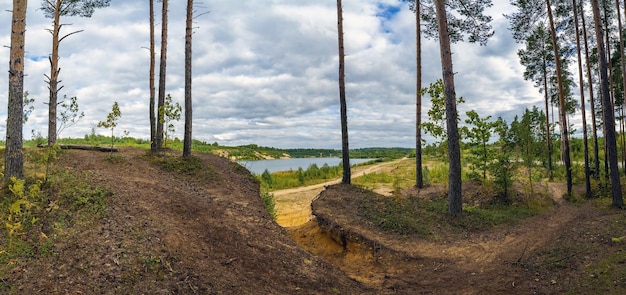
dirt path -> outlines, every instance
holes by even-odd
[[[327,186],[341,182],[340,177],[327,182],[314,185],[274,191],[277,213],[277,223],[284,227],[292,227],[302,225],[311,220],[312,216],[310,206],[313,199]],[[364,166],[358,166],[352,169],[352,179],[367,174],[377,172],[395,165],[406,158],[380,163]]]
[[[492,290],[494,294],[505,294],[516,293],[515,285],[528,284],[529,280],[517,272],[522,269],[513,265],[532,265],[537,252],[548,247],[562,236],[564,231],[573,226],[585,211],[564,201],[562,197],[565,188],[564,184],[548,183],[547,189],[554,199],[557,208],[520,222],[514,226],[501,226],[485,232],[468,232],[464,238],[448,240],[434,241],[401,238],[396,235],[382,233],[376,229],[364,225],[352,218],[357,213],[352,211],[350,204],[357,202],[358,197],[347,191],[335,187],[331,190],[326,190],[322,199],[318,201],[335,203],[341,195],[340,205],[319,205],[317,211],[327,217],[332,216],[338,223],[331,226],[342,228],[349,228],[350,233],[361,237],[357,240],[375,241],[376,248],[385,250],[373,250],[371,244],[348,243],[347,252],[338,245],[332,246],[330,242],[324,242],[324,230],[321,231],[315,220],[297,228],[288,229],[300,245],[338,265],[352,277],[369,285],[384,289],[397,286],[406,291],[425,292],[429,290],[437,290],[441,293],[448,293],[443,290],[454,290],[458,294],[481,294],[477,290]],[[535,284],[553,280],[537,275],[530,283]],[[417,282],[421,282],[419,288],[413,289]],[[455,278],[453,284],[450,278]]]

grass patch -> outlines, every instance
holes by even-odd
[[[524,204],[508,205],[486,205],[482,207],[475,207],[464,205],[463,215],[456,217],[452,217],[447,214],[447,202],[445,198],[439,198],[427,199],[415,197],[387,197],[371,192],[366,193],[358,206],[361,217],[371,224],[376,226],[385,231],[396,233],[405,236],[414,236],[437,240],[444,236],[463,234],[469,231],[483,231],[498,226],[515,224],[522,219],[530,217],[544,211],[546,207],[528,206]]]
[[[603,259],[593,263],[587,267],[587,273],[589,273],[581,283],[586,289],[596,290],[600,293],[605,294],[626,294],[626,251],[621,250]]]
[[[166,171],[181,175],[189,175],[204,181],[212,179],[214,176],[212,169],[204,164],[200,158],[194,156],[187,158],[165,154],[159,154],[147,153],[144,157],[147,161],[157,166]]]
[[[127,158],[122,155],[110,153],[110,154],[105,157],[105,161],[106,161],[113,164],[122,164],[127,162]]]

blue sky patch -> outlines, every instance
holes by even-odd
[[[36,56],[28,56],[27,54],[26,58],[36,62],[43,60],[47,60],[49,56],[48,55]]]
[[[381,18],[385,21],[391,19],[401,11],[401,8],[397,6],[387,5],[381,3],[377,5],[377,7],[379,12],[375,15]]]

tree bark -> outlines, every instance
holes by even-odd
[[[577,58],[578,64],[580,97],[581,105],[583,135],[584,155],[584,165],[586,197],[591,197],[590,170],[589,161],[588,140],[587,125],[586,121],[585,98],[583,80],[583,69],[581,53],[580,38],[578,18],[578,7],[576,3],[576,0],[572,0],[574,19],[576,39]]]
[[[6,138],[5,163],[4,177],[9,180],[11,177],[24,178],[23,169],[23,112],[24,66],[26,22],[27,0],[13,0],[10,55],[9,78],[9,87],[8,108]]]
[[[448,32],[447,18],[445,8],[445,0],[435,0],[436,17],[437,19],[440,45],[440,49],[445,98],[446,98],[446,118],[448,137],[449,175],[448,208],[449,215],[458,215],[462,213],[462,192],[459,133],[457,123],[456,94],[455,95],[454,75],[450,45],[450,38]]]
[[[50,58],[49,56],[50,66],[50,76],[48,77],[49,91],[49,100],[48,105],[49,109],[48,136],[48,144],[52,145],[56,143],[57,137],[56,130],[57,132],[57,109],[58,101],[59,83],[58,79],[60,71],[59,64],[59,56],[60,30],[62,26],[60,23],[60,19],[62,0],[55,0],[53,27],[51,32],[52,34],[52,50]]]
[[[557,80],[559,95],[559,112],[561,124],[561,140],[563,149],[562,150],[562,157],[565,165],[567,186],[567,194],[571,196],[572,188],[572,175],[571,166],[570,149],[568,129],[567,118],[567,114],[562,77],[562,72],[560,54],[554,24],[551,5],[549,0],[546,0],[547,9],[554,52]]]
[[[625,94],[626,90],[626,61],[624,51],[624,44],[623,31],[621,19],[620,7],[619,0],[615,0],[616,14],[618,22],[619,41],[620,43],[619,49],[620,51],[620,60],[622,79],[622,104],[618,109],[618,113],[621,112],[619,124],[620,124],[620,132],[622,135],[620,139],[622,147],[622,158],[621,156],[622,163],[622,167],[625,167],[624,171],[626,172],[626,147],[624,133],[624,124],[623,108],[626,103],[626,98]]]
[[[155,153],[157,149],[156,134],[156,124],[157,124],[155,112],[155,72],[155,31],[154,24],[155,26],[154,7],[154,0],[149,0],[150,26],[150,58],[149,81],[149,86],[150,96],[149,109],[150,129],[151,151]]]
[[[167,50],[168,21],[168,0],[162,0],[162,20],[161,41],[160,64],[158,97],[157,110],[157,117],[156,140],[157,149],[161,149],[163,145],[164,129],[164,125],[163,121],[164,115],[165,95],[166,87],[166,72]]]
[[[422,161],[422,149],[421,145],[422,137],[421,131],[422,99],[421,91],[422,85],[422,72],[421,49],[421,37],[420,6],[420,0],[415,0],[416,35],[416,187],[420,188],[424,188]]]
[[[345,58],[343,34],[343,27],[342,4],[342,0],[337,0],[338,26],[338,40],[339,62],[339,86],[340,108],[342,143],[342,164],[343,170],[342,183],[347,184],[351,184],[351,177],[349,153],[348,131],[347,124],[347,108],[345,88]]]
[[[549,107],[548,83],[547,72],[547,63],[545,55],[542,58],[543,63],[542,68],[543,79],[544,95],[545,108],[546,122],[546,135],[547,157],[548,164],[547,166],[548,170],[549,180],[553,179],[552,153],[551,132],[550,124]],[[542,40],[542,46],[545,46],[545,44]]]
[[[612,197],[612,206],[620,208],[624,206],[619,175],[619,170],[617,164],[617,150],[615,132],[615,121],[610,100],[610,93],[607,69],[608,67],[605,53],[605,49],[603,37],[603,29],[600,20],[600,13],[598,5],[598,0],[591,0],[594,19],[598,50],[600,72],[602,95],[604,114],[605,144],[607,148],[607,158],[609,162],[610,170],[611,187]]]
[[[580,10],[580,14],[584,17],[581,17],[583,34],[583,38],[585,50],[585,59],[587,74],[588,85],[589,89],[588,89],[590,100],[589,99],[592,124],[592,133],[594,148],[594,177],[596,180],[599,179],[599,146],[597,132],[595,106],[592,75],[591,68],[591,64],[589,55],[588,40],[586,27],[586,23],[584,15],[584,8],[581,1]]]
[[[193,6],[193,0],[187,0],[186,26],[185,49],[185,115],[184,134],[183,153],[183,157],[187,158],[191,156],[192,118],[192,34]]]

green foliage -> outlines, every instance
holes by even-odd
[[[27,159],[32,163],[33,167],[33,178],[35,179],[39,178],[38,175],[39,171],[39,167],[44,167],[44,173],[43,178],[44,182],[48,181],[49,174],[51,165],[55,163],[58,158],[59,154],[61,153],[61,149],[58,144],[48,145],[44,145],[42,141],[42,144],[35,148],[29,149],[26,153]],[[44,140],[40,136],[36,141],[38,142]]]
[[[159,124],[165,124],[164,135],[164,147],[167,148],[167,142],[173,135],[175,131],[175,126],[173,121],[179,121],[181,117],[182,111],[182,106],[177,102],[172,104],[172,98],[170,94],[167,94],[164,105],[160,107],[158,112],[159,116]]]
[[[265,169],[261,176],[262,181],[268,185],[268,187],[271,187],[273,183],[272,175],[270,173],[267,169]],[[298,170],[301,171],[301,169]]]
[[[480,178],[484,183],[487,179],[488,164],[492,162],[495,156],[495,152],[488,146],[488,144],[492,136],[493,131],[497,128],[499,124],[497,121],[489,122],[490,116],[483,118],[480,117],[476,111],[471,110],[466,113],[468,117],[465,121],[470,127],[470,128],[465,129],[466,136],[469,141],[470,152],[467,158],[470,163],[470,169],[475,173],[480,173]]]
[[[448,177],[449,170],[449,166],[445,164],[437,164],[435,165],[431,165],[429,169],[428,170],[429,178],[430,182],[443,184],[447,186],[449,178]]]
[[[328,164],[324,164],[321,168],[315,164],[311,164],[305,171],[300,167],[295,171],[285,171],[270,173],[264,173],[258,178],[261,182],[268,185],[271,190],[276,190],[321,183],[340,176],[342,172],[341,165],[335,166],[329,166]]]
[[[106,197],[110,195],[108,191],[88,185],[83,178],[61,170],[52,174],[49,182],[45,184],[38,182],[30,184],[23,180],[13,178],[0,197],[0,218],[4,221],[0,225],[0,229],[4,234],[0,234],[0,276],[23,258],[48,255],[54,245],[54,241],[65,227],[69,224],[87,225],[107,211]]]
[[[23,123],[26,124],[28,120],[34,109],[34,106],[35,98],[30,98],[29,96],[29,92],[25,91],[23,95]]]
[[[526,181],[527,179],[532,194],[533,172],[536,160],[541,158],[542,152],[543,141],[545,137],[545,114],[539,111],[537,107],[533,107],[532,112],[526,108],[520,122],[516,116],[509,129],[510,135],[509,139],[514,144],[516,152],[523,162],[526,169]]]
[[[499,139],[495,144],[498,149],[497,154],[493,160],[488,165],[489,172],[493,175],[493,181],[499,196],[498,201],[502,204],[509,204],[510,202],[509,195],[510,189],[513,183],[516,166],[516,161],[511,160],[513,150],[515,146],[511,136],[513,136],[506,122],[502,118],[498,118],[496,127],[495,129],[499,135]]]
[[[447,159],[447,150],[444,144],[447,140],[446,115],[446,109],[445,105],[446,101],[444,90],[443,80],[439,79],[434,83],[430,83],[429,87],[421,89],[422,94],[428,94],[431,99],[431,107],[427,113],[430,120],[422,123],[422,129],[437,140],[433,145],[440,147],[440,155],[443,155],[443,159]],[[457,104],[465,102],[460,96],[456,101]],[[457,119],[460,120],[460,118],[457,113]]]
[[[67,100],[67,95],[65,95],[64,100],[60,105],[59,116],[57,119],[58,124],[57,131],[57,136],[60,136],[61,132],[67,128],[72,126],[76,124],[80,119],[84,117],[84,112],[79,112],[79,107],[76,96],[70,98],[69,103]]]
[[[11,177],[8,188],[12,196],[12,202],[9,207],[8,215],[5,222],[5,226],[8,231],[9,242],[8,248],[10,252],[18,236],[24,235],[29,228],[39,220],[31,213],[31,209],[36,205],[35,201],[39,198],[41,193],[39,184],[34,184],[26,188],[24,180]]]
[[[265,208],[274,221],[277,217],[277,211],[275,205],[275,201],[274,194],[270,193],[269,188],[267,185],[261,185],[261,194],[260,196]]]
[[[98,122],[97,127],[105,128],[107,129],[111,129],[111,148],[112,146],[113,148],[115,139],[114,134],[114,129],[117,125],[117,121],[121,116],[121,112],[119,108],[118,102],[114,102],[111,112],[107,115],[107,117],[106,121],[102,121]]]

